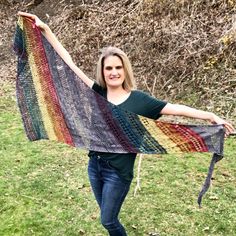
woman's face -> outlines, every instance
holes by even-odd
[[[104,61],[103,73],[106,85],[111,88],[122,87],[122,85],[125,79],[125,74],[123,64],[121,60],[118,56],[113,56],[113,55],[105,58]]]

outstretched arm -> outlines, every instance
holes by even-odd
[[[226,135],[228,135],[233,132],[234,132],[234,128],[231,124],[213,113],[189,107],[184,105],[174,104],[167,103],[167,105],[162,109],[161,114],[166,115],[173,115],[182,116],[199,119],[206,120],[207,120],[214,124],[222,124],[225,126],[226,130]]]
[[[56,36],[55,36],[51,30],[48,25],[41,21],[36,15],[24,12],[18,12],[18,15],[27,17],[35,21],[36,26],[40,28],[42,33],[53,47],[56,51],[61,57],[68,65],[78,76],[80,78],[91,88],[93,86],[94,82],[94,81],[87,77],[74,63],[71,57],[68,52],[59,41]]]

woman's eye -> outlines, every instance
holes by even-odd
[[[108,71],[113,69],[113,67],[109,66],[105,67],[105,70],[109,70]],[[119,70],[123,68],[122,66],[116,66],[115,69]]]

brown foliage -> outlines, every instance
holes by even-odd
[[[44,0],[39,3],[35,0],[27,1],[5,0],[5,10],[6,14],[2,13],[1,21],[10,26],[12,34],[14,27],[14,21],[17,10],[25,10],[35,13],[47,22],[71,54],[76,63],[90,76],[94,78],[96,64],[100,48],[110,45],[121,47],[129,56],[133,65],[138,87],[151,93],[160,98],[179,102],[184,101],[192,105],[213,110],[223,114],[232,120],[236,118],[236,61],[235,57],[236,53],[236,7],[235,0],[224,0],[214,1],[198,0],[194,1],[188,0],[141,0],[111,1],[93,0],[87,1],[57,0],[53,1]],[[9,33],[5,30],[7,39],[9,43]],[[6,54],[5,59],[10,58]]]

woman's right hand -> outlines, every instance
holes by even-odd
[[[35,25],[41,29],[41,30],[45,31],[49,29],[48,25],[46,24],[37,17],[36,15],[29,13],[19,11],[18,14],[20,16],[24,16],[29,18],[35,21]]]

